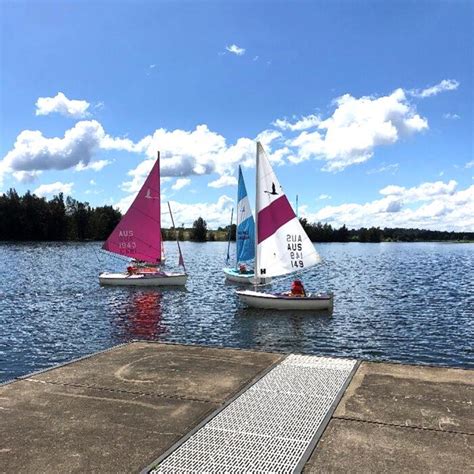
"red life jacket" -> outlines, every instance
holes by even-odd
[[[303,295],[304,297],[305,292],[304,288],[302,284],[299,280],[294,280],[291,286],[291,293],[294,295]]]

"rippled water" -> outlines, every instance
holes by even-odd
[[[325,263],[305,273],[304,281],[308,290],[327,289],[336,292],[333,316],[324,313],[313,315],[295,312],[272,312],[246,309],[240,305],[234,293],[235,285],[224,283],[222,269],[227,245],[221,242],[201,244],[187,242],[182,245],[190,277],[186,290],[99,287],[97,276],[101,270],[122,270],[123,262],[99,252],[99,243],[72,244],[0,244],[0,381],[24,374],[134,339],[150,339],[180,342],[355,357],[364,359],[474,367],[474,244],[447,244],[439,243],[329,244],[317,245]],[[289,288],[290,279],[273,283],[272,289],[280,290]],[[168,242],[169,261],[177,260],[174,245]]]

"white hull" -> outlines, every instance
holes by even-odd
[[[254,273],[241,274],[236,270],[232,268],[225,268],[223,269],[226,279],[229,281],[242,284],[253,284],[254,282]]]
[[[281,295],[277,295],[247,290],[245,290],[236,292],[242,302],[253,308],[283,310],[333,310],[333,294],[316,295],[312,295],[305,297],[293,297]]]
[[[223,270],[227,280],[235,283],[244,284],[250,284],[255,285],[255,276],[254,272],[246,274],[241,274],[234,269],[230,268],[224,268]],[[264,279],[260,278],[259,285],[268,284],[272,281],[270,277]]]
[[[133,274],[129,275],[128,273],[112,273],[104,272],[99,275],[99,281],[101,285],[122,286],[185,286],[187,279],[187,274],[183,273],[172,273],[166,272],[155,274]]]

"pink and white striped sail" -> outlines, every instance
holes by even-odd
[[[103,249],[123,256],[150,263],[159,263],[162,257],[161,234],[160,181],[159,153],[158,157],[141,189],[130,207],[102,247]]]
[[[257,142],[257,197],[256,201],[257,227],[256,275],[261,278],[278,276],[287,274],[310,267],[320,262],[320,258],[313,245],[300,223],[279,183],[261,144]]]

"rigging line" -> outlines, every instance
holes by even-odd
[[[151,215],[148,214],[143,211],[132,205],[130,209],[134,209],[136,211],[140,213],[144,216],[150,219],[156,223],[160,223],[160,221],[155,218]]]
[[[95,254],[97,259],[100,264],[102,263],[99,258],[98,253],[96,248],[94,246],[94,254]]]
[[[118,254],[116,254],[113,252],[102,249],[100,249],[103,253],[107,255],[122,261],[123,262],[130,260],[133,257],[128,257],[124,255]]]

